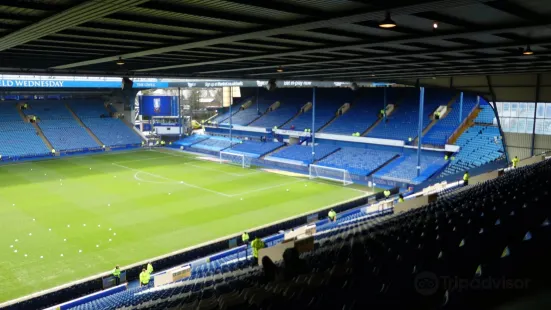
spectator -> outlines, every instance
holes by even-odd
[[[280,277],[280,273],[277,266],[274,263],[268,256],[264,256],[262,259],[262,263],[265,279],[268,282],[272,282],[276,280],[277,279],[278,281]]]
[[[117,266],[113,269],[112,274],[115,280],[115,285],[119,285],[120,283],[120,277],[121,271],[118,265],[115,265]]]
[[[253,251],[253,257],[255,258],[254,263],[256,266],[258,263],[258,254],[259,250],[265,247],[265,243],[258,237],[257,237],[251,242],[251,246]]]
[[[309,268],[304,260],[300,259],[298,251],[296,248],[287,248],[283,254],[284,266],[284,276],[285,280],[290,280],[298,275],[307,273]]]

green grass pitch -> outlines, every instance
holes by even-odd
[[[211,240],[303,213],[367,194],[353,188],[287,176],[201,160],[192,155],[170,150],[140,150],[12,164],[0,166],[0,303],[16,298],[110,270],[117,264],[125,266]]]

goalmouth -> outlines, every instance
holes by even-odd
[[[251,165],[252,158],[248,156],[246,156],[242,154],[220,151],[219,158],[219,162],[241,166],[243,168],[249,168]]]
[[[317,165],[311,164],[309,167],[309,178],[314,179],[319,178],[332,181],[341,182],[345,186],[353,184],[350,174],[348,170]]]

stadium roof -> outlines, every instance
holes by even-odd
[[[35,0],[0,0],[0,73],[31,74],[64,74],[117,76],[126,75],[135,76],[262,79],[273,78],[305,80],[375,80],[396,81],[415,78],[509,73],[544,72],[551,68],[551,7],[548,0],[281,0]],[[378,27],[388,11],[397,27],[385,29]],[[534,55],[523,55],[521,49],[529,46]],[[117,65],[120,58],[125,65]]]

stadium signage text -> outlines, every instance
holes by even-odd
[[[0,86],[3,87],[63,87],[64,81],[42,80],[0,80]]]
[[[284,86],[311,86],[312,84],[312,82],[310,81],[284,81]]]

